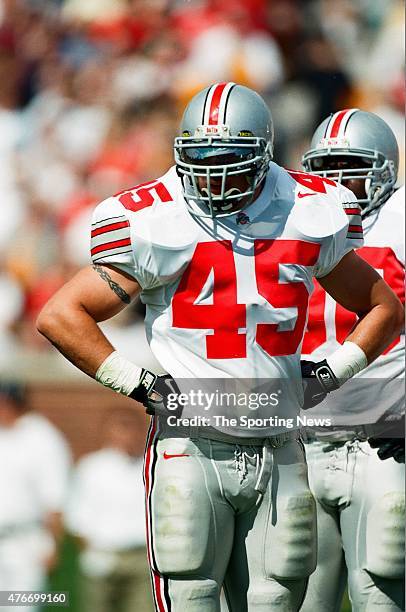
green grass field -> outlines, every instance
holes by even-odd
[[[65,536],[62,545],[60,558],[60,562],[49,578],[48,590],[57,591],[69,591],[69,607],[60,609],[62,610],[68,610],[72,612],[80,612],[78,592],[78,549],[72,537]],[[43,608],[43,612],[54,612],[58,609],[54,606],[47,606]]]
[[[79,602],[78,575],[78,550],[75,542],[72,537],[66,536],[63,540],[59,565],[55,570],[50,577],[48,588],[54,591],[69,591],[70,604],[68,608],[62,608],[62,610],[68,610],[71,612],[81,612]],[[341,612],[351,612],[351,606],[346,596]],[[43,608],[43,612],[54,612],[58,609],[54,606],[48,606]],[[313,612],[325,612],[321,610],[316,610]],[[143,612],[137,610],[136,612]]]

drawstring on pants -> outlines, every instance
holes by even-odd
[[[251,460],[255,459],[256,464],[255,468],[255,472],[257,476],[257,480],[254,488],[258,493],[258,497],[256,505],[259,505],[266,490],[271,476],[273,465],[273,456],[272,449],[267,439],[262,446],[262,456],[252,448],[252,455],[238,445],[235,446],[234,458],[236,471],[239,476],[239,483],[242,484],[246,478],[248,474],[247,460]]]
[[[273,451],[269,444],[267,439],[262,448],[262,456],[261,467],[255,487],[255,489],[258,493],[256,505],[260,504],[267,488],[272,473],[273,465]]]

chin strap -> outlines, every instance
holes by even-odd
[[[224,200],[220,200],[216,201],[211,195],[212,199],[212,206],[214,210],[226,211],[231,209],[238,200],[234,198],[232,202],[227,202]],[[226,198],[230,196],[235,195],[242,194],[241,190],[235,188],[231,188],[225,192],[224,197]],[[206,197],[210,197],[209,191],[206,187],[201,189],[202,194],[206,196]],[[220,204],[224,202],[223,206]]]
[[[375,194],[371,201],[361,212],[361,217],[364,218],[368,217],[371,213],[382,207],[386,202],[393,194],[397,189],[394,189],[385,194],[380,198],[377,198],[374,203]]]

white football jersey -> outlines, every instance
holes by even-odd
[[[395,380],[404,376],[404,334],[402,334],[370,365],[355,377],[358,382],[349,382],[334,395],[335,411],[341,410],[348,413],[349,406],[352,415],[359,415],[365,418],[364,423],[373,422],[389,410],[402,406],[404,402],[403,382]],[[404,280],[405,276],[405,192],[403,187],[395,192],[385,204],[363,219],[364,245],[356,253],[379,272],[401,300],[405,300]],[[316,361],[326,358],[343,343],[357,320],[357,316],[340,306],[317,283],[310,301],[308,323],[303,344],[303,357]],[[320,413],[320,407],[315,406],[314,411]],[[371,379],[379,379],[384,382],[375,381]]]
[[[263,190],[259,197],[241,213],[217,219],[197,217],[190,213],[183,198],[181,183],[174,166],[161,178],[123,192],[102,202],[95,210],[93,219],[91,253],[93,262],[110,264],[133,276],[142,288],[141,300],[146,304],[146,332],[152,351],[165,370],[175,378],[204,379],[229,378],[260,379],[291,379],[284,397],[287,403],[297,411],[302,401],[300,366],[301,346],[307,318],[309,296],[313,288],[312,277],[327,275],[348,251],[362,244],[361,220],[352,192],[330,180],[299,172],[288,171],[271,162]]]

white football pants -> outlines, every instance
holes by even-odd
[[[310,578],[307,593],[301,612],[336,612],[340,610],[348,572],[348,590],[354,612],[402,612],[404,608],[404,526],[405,518],[404,465],[396,463],[393,459],[381,460],[367,442],[353,441],[342,442],[314,441],[305,444],[309,471],[309,483],[317,504],[318,558],[317,568]]]
[[[145,477],[147,508],[148,548],[156,610],[160,612],[220,612],[220,592],[223,584],[230,612],[291,612],[299,610],[305,593],[308,576],[314,570],[316,561],[315,502],[309,490],[303,444],[295,439],[288,440],[281,447],[264,449],[264,445],[249,446],[220,441],[174,437],[157,432],[152,420],[145,456]],[[256,490],[265,482],[262,495]]]

